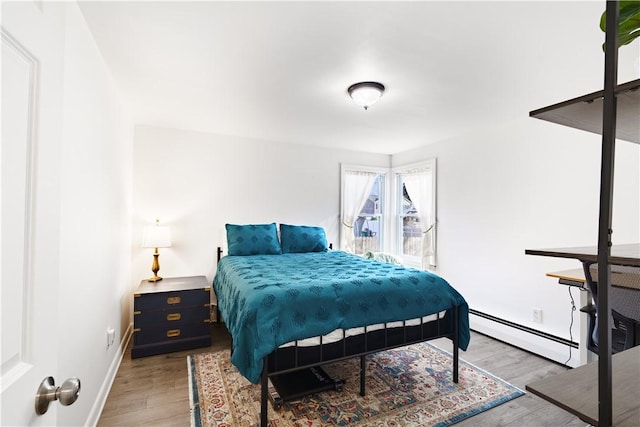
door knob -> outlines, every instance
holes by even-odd
[[[67,379],[60,387],[55,387],[55,382],[53,377],[49,376],[44,379],[38,388],[35,401],[35,410],[37,415],[42,415],[46,413],[50,402],[57,400],[64,406],[72,405],[77,400],[81,386],[80,380],[74,377]]]

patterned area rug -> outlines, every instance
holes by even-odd
[[[270,427],[297,426],[353,425],[364,426],[448,426],[525,394],[522,390],[460,359],[458,385],[452,382],[452,358],[449,353],[427,343],[409,346],[367,356],[366,397],[359,396],[359,358],[323,365],[324,370],[335,379],[346,379],[343,391],[328,391],[286,403],[277,411],[269,402],[269,423]],[[260,387],[247,381],[229,361],[229,350],[188,356],[191,416],[192,427],[231,426],[259,426]]]

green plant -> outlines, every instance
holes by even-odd
[[[631,1],[620,1],[619,4],[618,40],[618,47],[631,43],[636,38],[640,37],[640,1],[633,0]],[[600,27],[603,32],[606,31],[606,11],[601,15]]]

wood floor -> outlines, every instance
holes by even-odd
[[[212,328],[213,344],[209,347],[131,360],[129,346],[123,359],[99,422],[98,427],[117,426],[189,426],[189,400],[186,355],[230,348],[230,338],[223,324],[214,324]],[[469,350],[460,353],[461,358],[499,377],[524,390],[527,383],[564,371],[565,367],[477,333],[473,333]],[[469,426],[586,426],[585,422],[531,394],[527,394],[476,416],[456,425]],[[433,342],[451,352],[451,342],[445,339]]]

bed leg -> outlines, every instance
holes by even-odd
[[[459,308],[457,305],[454,309],[454,315],[453,352],[453,379],[454,383],[458,383],[459,379]]]
[[[268,357],[263,358],[263,368],[261,376],[261,401],[260,424],[261,427],[267,427],[268,421]]]
[[[361,355],[360,358],[360,394],[363,398],[365,396],[365,392],[366,362],[366,355]]]

